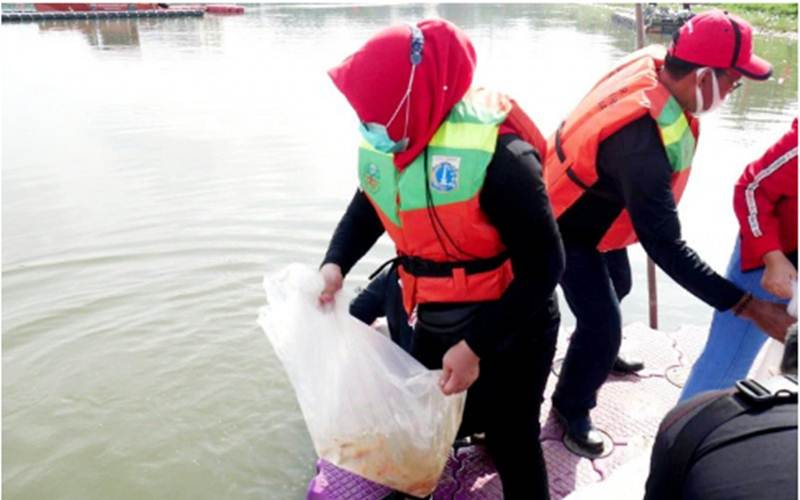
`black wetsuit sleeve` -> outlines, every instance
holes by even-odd
[[[339,264],[343,275],[347,274],[355,264],[374,244],[384,232],[384,228],[377,213],[364,192],[358,188],[335,230],[322,264],[331,263]]]
[[[355,297],[350,304],[349,309],[350,314],[367,324],[371,324],[379,317],[386,316],[385,306],[387,299],[389,280],[389,273],[385,270],[368,283],[370,284]]]
[[[499,138],[495,154],[488,168],[480,199],[481,207],[497,230],[510,256],[515,278],[500,300],[486,303],[479,311],[475,328],[468,329],[465,339],[470,347],[480,358],[499,350],[515,333],[535,327],[537,315],[544,321],[556,319],[542,316],[557,316],[557,306],[551,311],[553,292],[563,272],[565,259],[560,236],[552,212],[542,176],[541,165],[531,146],[514,135],[506,134]]]
[[[598,163],[602,171],[615,180],[629,214],[638,238],[646,252],[661,269],[685,289],[706,303],[721,311],[730,309],[743,297],[744,291],[712,270],[682,238],[678,213],[671,188],[672,169],[667,159],[655,122],[649,117],[644,117],[628,125],[602,143],[598,152]]]

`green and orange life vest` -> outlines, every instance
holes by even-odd
[[[662,143],[673,171],[671,185],[676,204],[680,200],[688,179],[699,133],[699,122],[694,116],[685,113],[678,102],[658,80],[658,71],[663,64],[666,49],[659,46],[650,46],[633,53],[599,81],[562,124],[548,142],[544,171],[545,181],[555,217],[559,217],[581,197],[598,179],[596,160],[599,144],[626,125],[648,114],[656,121]],[[597,248],[602,252],[623,248],[638,241],[627,210],[623,210],[604,235]]]
[[[479,196],[489,164],[494,154],[500,124],[507,119],[527,127],[529,141],[535,141],[543,155],[546,144],[528,117],[508,97],[482,89],[473,89],[453,108],[430,141],[426,150],[401,171],[394,166],[393,155],[378,152],[365,142],[360,145],[358,160],[360,185],[377,212],[386,230],[396,246],[405,309],[410,313],[418,303],[480,302],[499,299],[513,279],[512,266],[499,235],[479,205]]]

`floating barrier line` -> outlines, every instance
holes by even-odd
[[[18,22],[33,21],[56,20],[78,20],[144,18],[189,17],[201,17],[205,14],[203,9],[165,9],[161,10],[119,11],[89,11],[61,12],[57,11],[51,12],[2,12],[2,22]]]

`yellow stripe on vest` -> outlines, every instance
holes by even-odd
[[[497,126],[474,123],[458,123],[446,122],[437,132],[429,143],[430,146],[463,149],[481,150],[490,154],[494,153],[497,137]]]
[[[680,141],[688,127],[688,123],[684,114],[682,112],[673,123],[667,126],[661,126],[660,128],[664,144],[667,146],[673,143]]]

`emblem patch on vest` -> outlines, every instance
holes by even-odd
[[[461,158],[453,156],[446,156],[434,155],[432,161],[433,165],[430,174],[430,184],[433,189],[440,192],[449,192],[458,188],[460,164]]]
[[[380,186],[380,172],[377,166],[373,163],[369,163],[366,168],[366,170],[364,178],[366,187],[369,192],[373,194],[377,192]]]

